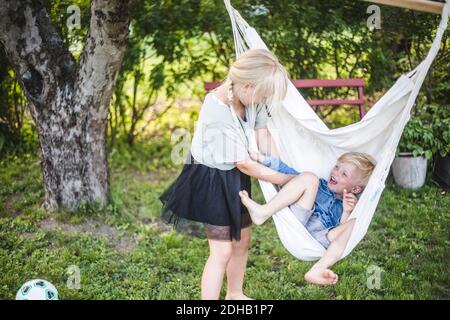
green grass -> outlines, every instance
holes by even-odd
[[[160,222],[158,216],[160,208],[158,196],[175,176],[178,170],[157,170],[158,166],[149,154],[116,150],[111,158],[112,202],[105,210],[94,212],[88,210],[77,215],[62,212],[50,214],[40,208],[44,196],[38,158],[31,156],[10,156],[0,161],[0,299],[13,299],[20,286],[29,279],[45,278],[56,286],[62,299],[198,299],[200,295],[199,286],[201,274],[208,252],[206,240],[190,237],[172,232]],[[430,181],[423,189],[414,192],[401,189],[389,182],[367,235],[350,256],[338,263],[334,269],[340,276],[340,282],[335,287],[321,287],[308,284],[303,280],[303,275],[313,263],[298,261],[285,250],[278,239],[273,222],[254,228],[245,283],[245,293],[256,299],[448,299],[450,287],[449,265],[450,196]],[[382,269],[380,289],[367,288],[367,268],[373,265]],[[81,273],[81,290],[67,288],[68,268],[77,264]],[[255,183],[254,196],[261,201],[261,194]]]

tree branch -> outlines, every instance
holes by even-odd
[[[73,83],[77,65],[73,57],[64,44],[61,37],[51,22],[45,8],[40,0],[1,0],[0,5],[0,41],[5,49],[8,59],[15,71],[17,78],[21,83],[27,97],[38,108],[46,108],[46,102],[55,95],[55,88],[67,83]]]
[[[81,105],[92,104],[89,100],[93,100],[97,110],[103,115],[108,107],[117,76],[121,66],[128,39],[130,15],[130,0],[92,0],[91,9],[90,27],[85,47],[80,59],[80,67],[77,79],[77,88],[80,92],[83,99],[80,103]]]

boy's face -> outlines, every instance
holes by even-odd
[[[331,171],[329,179],[327,184],[330,190],[337,194],[342,195],[345,189],[349,192],[356,194],[362,192],[362,188],[360,185],[361,173],[357,166],[351,163],[343,162],[338,161]]]

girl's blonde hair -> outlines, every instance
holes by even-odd
[[[235,84],[250,84],[255,86],[254,95],[257,95],[266,97],[262,103],[267,105],[269,112],[275,106],[279,106],[286,96],[288,83],[288,75],[285,69],[280,63],[275,55],[266,49],[250,49],[239,56],[239,57],[231,66],[228,73],[227,81],[231,86]]]
[[[338,159],[339,162],[353,163],[361,172],[361,183],[366,186],[371,175],[376,165],[376,162],[374,158],[367,154],[358,152],[348,152],[341,155]]]

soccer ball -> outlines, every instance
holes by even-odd
[[[39,279],[35,279],[24,283],[19,290],[16,295],[16,300],[58,300],[58,293],[56,288],[49,282],[45,280]]]

